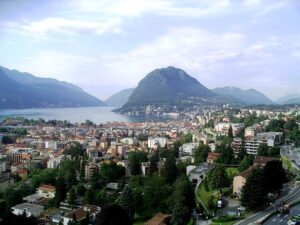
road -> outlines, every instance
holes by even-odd
[[[287,195],[283,197],[276,201],[275,206],[276,204],[276,207],[270,206],[265,209],[264,210],[253,215],[248,218],[243,220],[236,223],[236,225],[247,225],[254,224],[258,221],[259,221],[268,216],[273,212],[279,208],[280,202],[285,202],[288,204],[294,203],[295,202],[300,201],[300,189],[298,186],[294,186],[296,187]]]
[[[267,220],[264,224],[265,225],[271,225],[284,224],[286,225],[288,221],[290,216],[300,215],[300,204],[298,204],[290,209],[290,213],[285,215],[276,214]]]

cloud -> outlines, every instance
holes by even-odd
[[[31,35],[36,36],[46,36],[50,33],[61,33],[71,35],[78,35],[76,34],[85,35],[90,35],[92,34],[97,35],[101,35],[107,32],[121,32],[121,24],[122,22],[120,18],[115,17],[108,20],[98,21],[94,21],[76,20],[60,18],[48,18],[37,21],[27,22],[3,22],[2,25],[7,29],[19,32],[23,34]]]

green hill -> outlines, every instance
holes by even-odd
[[[235,87],[224,87],[220,88],[216,88],[212,90],[214,93],[225,98],[231,99],[232,103],[233,101],[237,102],[240,101],[240,104],[245,104],[249,105],[256,104],[273,104],[273,101],[266,96],[260,92],[254,89],[243,90],[239,88]]]
[[[151,105],[176,105],[180,104],[185,100],[191,97],[201,97],[206,98],[213,97],[216,95],[213,93],[194,78],[189,75],[183,70],[172,67],[166,67],[168,68],[157,69],[148,74],[145,78],[140,81],[137,87],[133,92],[128,101],[124,107],[138,106]]]
[[[134,90],[134,88],[129,88],[131,89],[126,89],[121,91],[117,93],[116,93],[104,101],[105,102],[107,106],[116,107],[120,107],[124,105],[126,103],[133,92]]]
[[[17,109],[30,108],[53,107],[81,107],[102,106],[106,105],[102,101],[87,93],[75,85],[53,79],[36,77],[28,73],[23,73],[16,70],[10,70],[0,66],[0,109]]]

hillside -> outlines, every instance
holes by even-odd
[[[166,67],[168,68],[157,69],[151,72],[143,79],[139,83],[137,87],[133,92],[128,101],[124,107],[136,106],[153,105],[177,105],[182,103],[182,101],[187,99],[190,97],[201,97],[206,98],[213,97],[216,95],[213,93],[200,83],[194,78],[189,75],[183,70],[172,67]]]
[[[224,87],[220,88],[216,88],[211,90],[216,94],[220,96],[226,97],[232,99],[232,101],[236,101],[239,100],[241,104],[246,104],[250,105],[255,104],[273,104],[273,101],[266,96],[260,92],[254,89],[243,90],[239,88],[235,87]]]
[[[287,95],[278,99],[276,102],[278,104],[300,104],[300,95],[298,94],[295,94],[291,95]]]
[[[133,92],[134,90],[134,88],[129,88],[131,89],[126,89],[121,91],[117,93],[116,93],[104,101],[105,102],[107,106],[116,107],[120,107],[124,105],[126,103]]]
[[[75,85],[53,79],[36,77],[28,73],[23,73],[16,70],[10,70],[0,66],[0,109],[13,109],[31,108],[54,107],[81,107],[102,106],[106,105],[103,102],[87,93]]]

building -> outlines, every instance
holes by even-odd
[[[59,166],[62,160],[62,157],[50,157],[48,161],[47,162],[47,168],[55,169],[56,168]]]
[[[191,155],[191,157],[194,153],[194,152],[198,146],[200,144],[197,142],[193,143],[189,143],[183,144],[180,148],[180,152],[181,150],[182,155]]]
[[[94,222],[96,218],[96,216],[101,210],[101,208],[97,206],[91,205],[85,205],[73,211],[68,213],[63,216],[63,223],[64,225],[68,225],[70,221],[74,221],[75,220],[79,222],[86,218],[87,214],[90,218],[90,222]]]
[[[7,171],[7,167],[6,158],[0,158],[0,174],[6,172]]]
[[[90,180],[94,174],[98,172],[99,171],[99,167],[98,164],[97,164],[94,162],[89,162],[89,163],[85,165],[85,179]]]
[[[242,146],[242,139],[240,138],[234,138],[231,144],[231,147],[235,156],[238,156],[239,152],[240,153]]]
[[[13,162],[11,165],[11,173],[17,173],[15,172],[23,167],[23,164],[20,162]]]
[[[253,162],[254,167],[255,166],[258,166],[262,168],[269,162],[272,161],[276,161],[280,160],[278,158],[270,157],[265,157],[259,156],[255,158]]]
[[[121,143],[128,145],[136,145],[137,143],[137,139],[135,138],[130,137],[126,137],[126,138],[121,139]]]
[[[40,214],[44,211],[44,207],[42,206],[29,203],[23,203],[12,207],[11,210],[11,212],[15,215],[21,215],[25,214],[27,218],[32,216],[36,217],[40,216]]]
[[[166,146],[167,140],[166,138],[156,137],[157,138],[149,137],[148,140],[148,148],[152,149],[156,149],[160,147],[162,147],[162,148]]]
[[[150,162],[142,162],[141,165],[142,174],[145,176],[150,174]]]
[[[270,147],[273,147],[279,144],[280,144],[281,140],[282,134],[281,132],[265,132],[267,133],[263,133],[257,134],[258,135],[254,138],[247,138],[245,141],[245,148],[248,154],[253,155],[257,155],[257,152],[260,144],[266,144]]]
[[[246,180],[248,176],[251,172],[253,168],[254,167],[250,167],[250,168],[242,172],[236,176],[234,177],[233,182],[233,194],[235,194],[239,196],[240,196],[242,188],[245,185],[246,181]]]
[[[197,183],[204,179],[204,178],[208,172],[212,170],[215,167],[211,164],[205,163],[203,163],[198,166],[192,166],[194,165],[187,166],[186,171],[187,176],[189,176],[189,180],[192,182]]]
[[[210,152],[208,153],[207,162],[208,164],[212,164],[215,163],[220,156],[222,154],[214,152]]]
[[[220,123],[215,126],[215,130],[216,130],[218,134],[225,136],[229,135],[228,134],[228,131],[231,125],[232,129],[233,136],[236,136],[241,133],[244,128],[244,124],[242,123]]]
[[[47,198],[54,198],[55,196],[55,186],[43,184],[37,189],[37,193],[42,197]]]
[[[14,173],[23,180],[27,178],[28,174],[28,170],[24,169],[19,169]]]

